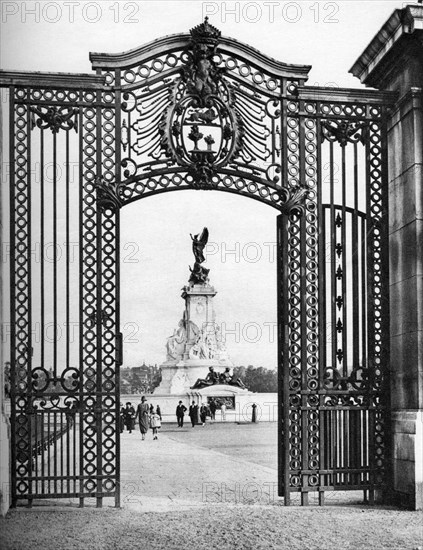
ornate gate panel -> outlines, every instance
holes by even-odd
[[[100,507],[103,497],[114,497],[119,504],[119,441],[116,430],[119,404],[118,364],[115,352],[118,319],[115,304],[117,291],[115,242],[110,249],[101,246],[101,213],[97,207],[95,178],[101,166],[106,178],[111,170],[114,178],[114,159],[110,166],[106,158],[115,158],[101,143],[108,143],[109,127],[98,123],[103,119],[114,120],[114,97],[104,92],[104,78],[87,75],[65,75],[2,73],[1,85],[10,85],[10,162],[12,166],[10,183],[11,291],[10,309],[11,319],[12,497],[14,504],[21,499],[67,498],[79,498],[82,506],[86,497],[95,497]],[[103,222],[111,233],[117,231],[117,220],[109,216]]]
[[[387,275],[385,113],[393,95],[376,92],[305,87],[309,66],[282,64],[243,44],[225,37],[206,20],[186,34],[166,37],[124,54],[90,54],[97,76],[0,73],[0,84],[10,87],[10,160],[14,167],[10,183],[12,254],[11,269],[13,477],[13,498],[80,497],[95,497],[100,507],[103,497],[113,496],[119,504],[119,368],[122,351],[119,330],[119,210],[126,204],[157,193],[185,189],[219,190],[244,195],[278,209],[279,399],[279,491],[289,505],[291,492],[301,492],[305,504],[311,491],[318,491],[322,503],[325,491],[343,488],[370,491],[382,486],[387,465],[387,331]],[[54,244],[52,262],[35,262],[31,252],[36,242]],[[47,350],[45,337],[34,343],[34,323],[53,326],[51,345]],[[80,249],[72,262],[70,244],[75,241]],[[46,163],[52,166],[51,182],[44,176]],[[58,253],[58,241],[65,243],[63,256]],[[74,322],[78,325],[77,338],[70,331]],[[58,328],[62,321],[66,330],[62,338]],[[41,185],[34,186],[34,173]]]
[[[334,90],[299,87],[284,101],[287,120],[287,147],[286,178],[288,185],[301,185],[310,190],[301,210],[278,220],[278,235],[280,246],[282,340],[280,349],[281,413],[283,417],[280,462],[280,491],[288,505],[291,492],[301,492],[302,504],[308,504],[308,492],[317,491],[322,504],[325,491],[362,489],[372,502],[375,488],[383,488],[389,466],[388,453],[388,331],[389,323],[387,234],[386,150],[385,137],[386,95],[349,90]]]

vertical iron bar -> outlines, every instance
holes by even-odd
[[[357,143],[354,143],[354,166],[353,170],[354,200],[354,207],[352,221],[352,285],[353,329],[353,346],[352,355],[353,359],[352,363],[353,371],[359,367],[359,350],[360,346],[359,339],[359,272],[358,249],[358,162]]]
[[[41,425],[41,493],[44,494],[45,492],[45,465],[44,467],[45,459],[45,439],[44,435],[45,427],[45,414],[43,410],[41,413],[42,424]]]
[[[73,492],[77,494],[77,486],[78,474],[76,454],[77,444],[77,433],[76,435],[77,427],[76,425],[77,421],[77,413],[75,412],[73,419],[74,424],[73,433],[73,457],[72,461],[73,469],[73,480],[74,478],[73,487]],[[82,477],[82,472],[80,472],[80,476]]]
[[[329,141],[329,171],[330,193],[330,243],[331,265],[330,274],[331,294],[331,298],[330,302],[331,306],[331,360],[334,371],[337,369],[336,356],[337,341],[336,322],[336,249],[335,250],[336,240],[335,211],[334,198],[334,159],[333,142]],[[336,426],[337,420],[336,409],[335,407],[329,412],[330,424],[330,448],[332,471],[332,484],[334,487],[337,483],[337,476],[336,472],[337,462],[337,453]]]
[[[385,492],[389,494],[394,488],[387,484],[393,482],[392,445],[392,433],[390,378],[390,347],[388,344],[390,336],[390,305],[389,266],[389,202],[388,169],[388,139],[386,107],[383,107],[383,118],[381,124],[381,150],[382,172],[382,212],[381,235],[381,260],[382,264],[381,275],[381,342],[381,351],[380,364],[382,379],[381,400],[380,404],[384,427],[383,433],[385,454],[385,466],[381,473],[384,473],[384,482]]]
[[[58,456],[57,449],[58,434],[57,421],[57,412],[54,412],[54,420],[53,443],[53,464],[54,486],[54,493],[57,494],[57,474],[58,476],[57,469]]]
[[[84,411],[85,407],[84,394],[84,358],[83,351],[85,326],[83,313],[84,305],[83,295],[84,291],[84,278],[83,271],[84,261],[83,218],[85,185],[84,187],[83,154],[84,148],[83,139],[85,130],[83,113],[85,109],[81,106],[79,114],[79,172],[78,193],[79,205],[78,214],[79,236],[79,378],[80,382],[79,387],[79,466],[79,507],[84,507],[84,441],[83,435],[84,425]],[[84,98],[84,93],[80,91],[80,101],[82,105]],[[75,449],[74,449],[74,466],[76,470]],[[76,431],[76,413],[75,415],[75,433]]]
[[[51,492],[50,486],[51,480],[51,462],[50,457],[51,435],[50,431],[51,417],[51,413],[52,415],[51,411],[47,412],[47,475],[48,479],[47,488],[47,493]]]
[[[71,413],[69,413],[65,416],[66,426],[66,476],[67,480],[66,487],[66,492],[71,493],[71,480],[70,457],[70,434],[72,418]]]
[[[332,422],[333,410],[329,409],[326,412],[326,441],[327,457],[326,468],[331,472],[328,477],[329,485],[334,486],[334,479],[333,470],[334,466],[333,459],[333,437]]]
[[[306,274],[307,254],[306,241],[307,237],[306,228],[306,216],[304,215],[299,219],[300,229],[300,262],[301,268],[300,277],[301,311],[300,315],[301,323],[301,405],[300,409],[301,425],[301,470],[309,470],[309,444],[308,421],[308,398],[309,394],[308,385],[307,359],[308,355],[307,348],[307,283]],[[306,180],[305,163],[305,118],[299,115],[299,149],[300,161],[299,165],[301,185],[305,187]],[[308,489],[309,484],[308,481],[309,474],[302,473],[301,478],[301,501],[302,505],[308,505],[308,491],[303,491],[304,488]],[[302,112],[303,102],[301,101],[299,107],[300,113]]]
[[[277,311],[278,329],[277,354],[278,358],[277,362],[278,390],[278,426],[277,435],[278,457],[278,492],[279,496],[284,496],[285,485],[284,484],[284,432],[285,428],[283,419],[283,408],[284,392],[283,383],[284,379],[283,372],[283,341],[284,337],[283,310],[283,292],[280,287],[283,278],[281,274],[284,264],[281,257],[282,253],[282,241],[281,233],[283,229],[283,222],[282,215],[278,215],[276,228],[277,240],[277,265],[276,269],[277,291]]]
[[[31,453],[32,454],[35,467],[34,469],[35,471],[35,492],[37,495],[38,491],[38,477],[39,479],[38,470],[38,451],[39,447],[38,420],[39,415],[35,413],[35,440]]]
[[[15,269],[16,265],[15,228],[15,202],[16,198],[15,193],[15,172],[16,168],[15,149],[15,89],[13,85],[9,89],[9,96],[10,100],[9,109],[9,160],[11,167],[10,174],[9,197],[9,207],[10,223],[9,228],[10,250],[10,349],[11,367],[10,371],[11,383],[11,456],[12,463],[11,476],[12,487],[11,494],[11,502],[13,508],[17,503],[17,474],[16,467],[17,463],[16,442],[16,428],[17,424],[16,417],[16,306],[16,284]]]
[[[69,327],[70,319],[70,263],[69,252],[70,230],[70,215],[69,204],[70,200],[69,177],[69,130],[65,131],[66,142],[65,147],[66,151],[65,170],[66,174],[65,175],[66,179],[65,186],[65,205],[66,211],[65,216],[66,238],[66,246],[65,244],[66,252],[66,369],[68,369],[70,365],[70,325]]]
[[[58,414],[60,414],[60,439],[59,443],[60,447],[60,488],[62,494],[64,491],[64,456],[63,458],[64,450],[64,445],[65,435],[64,430],[63,413],[62,411]]]
[[[369,438],[368,415],[368,411],[364,410],[362,412],[362,427],[364,443],[363,447],[363,451],[360,464],[360,467],[368,470],[370,466],[369,459]],[[363,482],[370,483],[370,478],[369,474],[363,474]]]
[[[334,165],[333,142],[329,142],[330,156],[329,164],[330,174],[330,225],[331,239],[330,243],[331,257],[331,324],[332,343],[331,347],[332,351],[332,368],[337,369],[336,356],[337,339],[336,324],[336,255],[336,249],[335,251],[336,239],[335,212],[334,199]]]
[[[347,310],[349,306],[347,292],[347,262],[346,262],[348,247],[347,248],[346,231],[347,220],[346,217],[346,168],[345,147],[341,147],[342,179],[342,223],[341,227],[342,259],[342,296],[343,300],[342,317],[342,343],[343,359],[342,363],[343,367],[343,376],[348,377],[348,341],[347,337],[348,331],[348,323]],[[347,384],[345,388],[347,390]]]
[[[289,417],[290,413],[289,388],[289,330],[288,326],[289,320],[288,272],[288,220],[287,216],[282,214],[277,219],[278,251],[278,259],[281,269],[278,268],[278,311],[280,312],[278,332],[278,346],[280,363],[278,372],[279,390],[279,400],[278,404],[279,418],[282,418],[283,428],[283,436],[280,440],[279,451],[279,463],[281,467],[280,475],[280,479],[283,480],[283,486],[279,485],[279,495],[284,497],[284,506],[290,506],[290,430]]]
[[[44,169],[45,171],[44,162],[44,129],[40,129],[40,168],[41,172],[40,177],[40,248],[41,252],[40,257],[40,296],[41,306],[40,310],[41,330],[41,367],[45,369],[45,344],[44,340],[45,322],[45,276],[44,253],[45,244],[44,227],[44,201],[45,197],[44,178]]]
[[[289,506],[291,502],[290,473],[290,403],[289,380],[289,307],[288,276],[288,233],[289,221],[287,215],[281,215],[277,220],[277,228],[283,274],[278,269],[278,293],[282,310],[282,317],[278,335],[278,345],[282,352],[282,362],[279,366],[278,379],[280,384],[279,389],[281,399],[278,408],[282,422],[283,430],[282,445],[279,449],[280,462],[282,469],[280,470],[279,495],[284,497],[284,506]],[[284,78],[281,82],[283,90],[281,121],[281,139],[282,149],[281,153],[282,165],[282,182],[289,182],[288,163],[288,81]]]
[[[370,476],[369,503],[370,505],[374,505],[374,500],[375,472],[375,447],[374,443],[375,431],[375,416],[376,412],[375,408],[369,408],[368,415],[369,413],[369,422],[368,426],[369,430],[369,454]]]
[[[367,299],[367,350],[369,382],[369,386],[366,390],[370,393],[364,401],[368,403],[369,411],[369,419],[370,441],[369,456],[370,478],[369,500],[371,502],[374,483],[374,446],[373,444],[375,435],[374,428],[374,412],[372,409],[372,395],[374,387],[375,352],[374,345],[374,260],[373,255],[374,249],[374,226],[371,207],[372,200],[371,187],[371,147],[370,138],[366,142],[366,207],[367,229],[367,245],[366,249],[367,265],[366,275],[367,279],[366,289]]]
[[[318,376],[319,380],[318,384],[319,428],[319,469],[325,469],[325,439],[326,435],[325,430],[324,413],[321,409],[325,402],[325,397],[321,392],[324,388],[324,377],[326,366],[326,340],[327,336],[326,321],[326,230],[325,208],[322,203],[323,187],[322,166],[322,135],[321,120],[317,119],[316,124],[317,140],[317,195],[318,217],[318,287],[319,315],[318,319],[319,325],[319,357],[318,366],[319,372]],[[324,505],[324,492],[319,491],[319,504]],[[324,484],[322,474],[319,473],[319,488]],[[320,112],[320,103],[317,106],[317,112]]]
[[[118,352],[119,357],[116,357],[115,366],[115,443],[116,447],[115,451],[116,455],[115,484],[115,507],[120,507],[120,403],[120,357],[123,357],[123,349],[116,350],[115,353]],[[117,185],[121,182],[121,128],[122,124],[121,107],[121,92],[120,88],[121,78],[121,70],[117,69],[115,75],[115,84],[116,88],[115,95],[116,140],[115,151],[115,172]],[[120,348],[123,346],[123,338],[120,338],[121,331],[120,328],[120,211],[116,210],[115,218],[116,228],[116,242],[115,240],[116,260],[115,313],[116,324],[115,325],[116,337],[120,339]]]
[[[96,224],[97,228],[96,241],[96,254],[97,258],[96,265],[96,304],[97,348],[96,353],[97,357],[96,374],[96,403],[95,407],[96,437],[96,452],[97,456],[96,465],[96,507],[102,507],[102,497],[97,495],[102,492],[102,431],[102,342],[102,281],[102,236],[103,232],[102,223],[103,222],[101,210],[97,204],[96,213]],[[102,109],[101,105],[102,95],[102,91],[97,91],[96,124],[96,171],[97,177],[101,177],[102,173]],[[101,74],[101,70],[97,70],[97,74]]]
[[[361,360],[363,369],[368,367],[367,360],[367,294],[366,283],[367,261],[366,255],[367,245],[367,224],[366,217],[360,217],[361,223],[361,324],[362,356]]]
[[[54,380],[56,383],[57,377],[57,320],[57,134],[53,132],[53,335],[53,370]]]
[[[32,483],[32,420],[35,416],[35,412],[32,401],[32,355],[33,351],[32,342],[32,260],[31,256],[32,234],[32,215],[31,206],[32,192],[31,169],[32,156],[31,143],[31,134],[32,128],[31,117],[31,113],[28,105],[27,110],[27,209],[27,230],[28,234],[27,241],[27,257],[28,279],[28,330],[27,359],[27,409],[32,412],[27,412],[28,438],[29,447],[28,452],[29,457],[28,464],[29,507],[32,505],[32,496],[33,490]],[[27,93],[30,93],[28,89]]]

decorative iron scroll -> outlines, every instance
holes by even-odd
[[[67,130],[74,129],[76,133],[78,130],[78,120],[77,116],[79,112],[79,108],[70,108],[65,113],[65,109],[54,106],[45,108],[44,106],[45,111],[39,107],[31,107],[30,110],[39,117],[36,121],[34,116],[33,119],[32,130],[36,126],[39,128],[45,129],[47,128],[51,130],[53,134],[57,134],[60,129]]]
[[[322,139],[326,139],[330,141],[337,141],[343,148],[349,143],[355,143],[359,141],[364,144],[367,138],[367,123],[359,122],[353,122],[346,120],[342,120],[338,121],[322,121]]]
[[[122,194],[121,196],[122,185],[117,185],[112,182],[108,182],[98,177],[95,181],[95,186],[97,193],[97,201],[99,206],[103,211],[107,209],[115,210],[120,208],[122,205]]]

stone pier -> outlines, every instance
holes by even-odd
[[[398,91],[398,100],[391,112],[388,127],[389,186],[390,310],[390,327],[392,438],[391,450],[393,479],[391,489],[396,503],[419,510],[423,509],[423,273],[423,172],[423,119],[422,100],[423,78],[423,5],[409,5],[402,9],[397,9],[379,31],[353,66],[350,71],[366,85],[382,90]]]

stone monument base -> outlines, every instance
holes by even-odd
[[[191,391],[190,388],[195,384],[198,379],[205,379],[209,371],[209,367],[215,368],[216,372],[222,372],[224,368],[233,366],[230,361],[222,361],[210,359],[194,359],[196,360],[187,359],[176,362],[166,362],[160,365],[162,377],[161,383],[154,391],[154,395],[160,394],[161,395],[169,394],[178,395]]]

